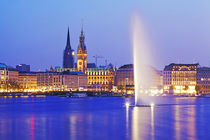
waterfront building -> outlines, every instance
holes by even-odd
[[[124,65],[120,67],[117,71],[115,76],[114,85],[116,88],[115,92],[125,92],[129,94],[133,94],[134,92],[134,77],[133,64],[126,64],[128,65]]]
[[[17,70],[18,69],[13,68],[9,68],[7,69],[8,75],[8,80],[9,82],[18,83],[18,79],[19,73]]]
[[[103,68],[88,68],[85,73],[87,74],[88,78],[88,90],[95,91],[111,91],[114,84],[114,80],[115,72],[112,66],[111,67]]]
[[[51,72],[38,72],[37,75],[37,89],[43,91],[45,91],[52,90],[53,84],[53,73]]]
[[[37,77],[36,72],[20,72],[19,74],[18,81],[19,87],[20,85],[20,90],[26,92],[33,92],[37,91]]]
[[[181,94],[196,94],[197,74],[197,68],[198,64],[176,64],[172,63],[172,64],[165,66],[163,73],[164,90],[166,93]]]
[[[115,91],[118,92],[123,92],[129,94],[133,94],[134,92],[134,73],[133,64],[126,64],[128,65],[124,65],[119,68],[116,73],[114,85],[115,87]],[[143,89],[146,91],[143,91],[143,92],[151,94],[151,95],[158,94],[162,93],[163,85],[163,79],[162,72],[155,69],[156,68],[150,67],[151,71],[151,84],[149,89]]]
[[[210,68],[208,67],[198,67],[197,70],[197,85],[196,87],[197,93],[202,94],[210,94]]]
[[[20,65],[16,65],[16,69],[20,72],[30,72],[30,65],[22,64],[18,64]]]
[[[62,72],[63,85],[65,90],[68,91],[76,91],[87,90],[88,82],[87,75],[85,73],[81,72],[72,72],[64,71],[66,72]]]
[[[87,49],[84,41],[85,39],[83,32],[83,27],[82,27],[80,36],[80,40],[77,51],[77,71],[84,72],[87,70]]]
[[[52,86],[54,92],[55,91],[63,91],[63,86],[62,75],[61,75],[58,73],[53,73],[53,88]]]
[[[7,78],[8,80],[8,74],[7,69],[8,71],[7,65],[3,63],[0,63],[0,79],[3,83],[4,80],[5,82]]]
[[[1,82],[0,85],[1,83],[0,88],[1,88],[0,91],[3,92],[9,92],[7,91],[11,92],[19,90],[18,89],[18,79],[19,71],[18,73],[17,69],[14,68],[3,63],[0,63],[0,78]]]
[[[70,40],[69,28],[68,27],[67,40],[67,41],[63,56],[63,68],[73,68],[74,64],[74,50],[71,49]]]
[[[2,92],[6,91],[6,86],[8,78],[7,65],[3,63],[0,63],[0,92]]]
[[[50,72],[37,72],[37,89],[40,91],[59,91],[63,90],[62,81],[62,75],[58,74],[60,73]]]

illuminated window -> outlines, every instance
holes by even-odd
[[[1,75],[4,75],[6,73],[3,71],[1,71]]]

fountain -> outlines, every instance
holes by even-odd
[[[145,105],[152,104],[152,103],[149,98],[151,97],[148,95],[152,86],[152,82],[153,76],[151,66],[153,61],[150,49],[149,41],[147,40],[147,36],[145,31],[143,30],[145,29],[143,24],[138,15],[136,14],[135,13],[132,17],[132,39],[133,51],[134,71],[135,91],[135,106],[140,105],[147,104]]]

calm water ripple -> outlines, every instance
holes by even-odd
[[[0,140],[12,140],[16,139],[25,140],[43,140],[41,139],[56,140],[58,139],[63,140],[115,140],[119,139],[122,140],[126,139],[139,140],[139,139],[146,140],[165,140],[172,139],[179,140],[208,139],[210,136],[210,98],[206,98],[172,97],[159,97],[155,99],[159,106],[149,107],[125,107],[125,104],[129,102],[130,104],[134,104],[134,98],[110,97],[95,97],[79,98],[57,97],[31,97],[25,98],[21,97],[13,98],[6,98],[0,97]]]

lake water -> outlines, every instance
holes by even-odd
[[[210,139],[210,98],[172,97],[157,97],[163,103],[172,104],[152,107],[125,107],[125,103],[129,102],[131,105],[134,101],[134,98],[113,97],[98,97],[76,98],[49,96],[47,97],[19,97],[15,98],[3,97],[0,98],[0,140],[12,140],[16,139],[23,140],[41,140],[43,139],[52,140],[122,140],[127,139],[140,140],[165,140],[171,140],[175,139],[180,140],[187,139],[191,140],[196,139]]]

